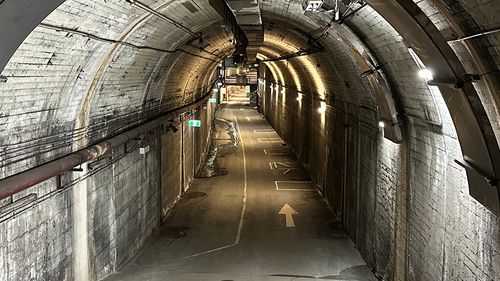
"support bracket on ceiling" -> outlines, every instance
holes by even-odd
[[[339,42],[352,57],[360,69],[366,70],[361,73],[361,77],[366,78],[374,92],[377,105],[378,120],[384,124],[383,129],[385,138],[395,143],[403,143],[403,139],[402,126],[396,102],[393,97],[393,91],[383,72],[382,66],[377,61],[368,48],[346,25],[335,25],[338,28],[331,28],[333,24],[329,18],[324,18],[325,14],[321,15],[310,13],[307,15],[320,26],[325,28],[323,34],[329,34]]]
[[[240,64],[246,62],[247,58],[246,52],[249,44],[248,38],[246,37],[245,33],[240,26],[236,18],[231,9],[224,0],[209,0],[209,4],[211,5],[213,9],[219,13],[225,21],[224,26],[230,25],[232,27],[232,31],[234,35],[235,43],[235,50],[232,56],[236,64]]]
[[[465,69],[454,51],[437,28],[413,0],[364,0],[378,13],[401,35],[407,45],[413,49],[422,60],[423,64],[434,72],[436,81],[460,81],[467,76]],[[453,120],[464,158],[472,166],[495,179],[500,175],[500,149],[494,134],[494,129],[478,94],[472,84],[473,80],[465,82],[458,88],[447,85],[438,85],[439,88]],[[466,168],[470,195],[496,215],[500,215],[500,199],[498,195],[498,191],[492,190],[490,185],[486,182],[482,176],[472,169]]]
[[[453,161],[462,167],[470,171],[474,172],[483,178],[490,186],[494,187],[498,187],[498,185],[499,179],[495,178],[495,176],[488,173],[481,169],[477,167],[472,163],[471,163],[464,159],[460,160],[456,159]]]

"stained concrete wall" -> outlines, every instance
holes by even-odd
[[[452,161],[461,155],[456,135],[442,100],[435,101],[425,82],[417,76],[417,69],[400,35],[368,5],[344,22],[373,53],[392,86],[392,93],[400,105],[407,132],[404,145],[395,145],[383,139],[377,126],[376,107],[370,90],[359,76],[362,71],[332,36],[324,36],[320,42],[327,47],[324,53],[311,55],[304,59],[276,63],[283,71],[286,95],[266,100],[266,115],[307,166],[335,209],[340,204],[345,227],[370,265],[387,278],[418,280],[453,279],[499,279],[499,220],[469,196],[464,171]],[[31,33],[10,60],[2,74],[8,76],[8,82],[0,85],[0,177],[6,177],[71,152],[76,141],[94,142],[166,108],[175,107],[195,99],[207,90],[219,55],[232,54],[231,34],[219,30],[220,17],[206,1],[196,1],[196,11],[190,11],[179,1],[145,2],[196,31],[204,31],[205,49],[200,51],[194,42],[183,44],[189,39],[184,31],[123,1],[88,2],[68,0]],[[49,198],[30,209],[2,223],[0,231],[0,265],[8,270],[0,271],[9,280],[33,278],[72,277],[73,242],[69,237],[73,229],[74,203],[81,201],[71,192],[55,190],[55,179],[12,197],[13,201],[32,192]],[[498,2],[491,0],[414,0],[447,40],[451,40],[498,27]],[[499,32],[464,42],[448,42],[468,72],[481,74],[481,80],[474,83],[499,141],[498,95],[489,88],[499,81]],[[261,51],[270,57],[308,47],[306,34],[319,28],[304,14],[299,1],[291,1],[286,6],[277,0],[262,4],[262,16],[269,24],[266,28],[266,45]],[[127,254],[109,261],[113,238],[97,254],[103,256],[92,275],[105,274]],[[101,189],[94,179],[95,174],[84,183],[106,198],[116,197],[115,191]],[[175,161],[178,147],[167,139],[161,150]],[[97,233],[116,230],[102,228],[91,212],[88,227]],[[167,187],[156,193],[175,199],[179,190]],[[320,98],[330,105],[322,118],[317,112]],[[304,94],[303,105],[299,110],[295,99],[299,85]],[[96,209],[111,221],[116,209]],[[116,180],[102,176],[98,180],[115,189]],[[346,197],[344,205],[334,202],[340,190]],[[191,171],[171,186],[190,181]],[[170,175],[183,170],[171,170],[160,163],[160,169]],[[146,165],[130,158],[134,171]],[[345,172],[343,188],[338,188],[341,170]],[[125,46],[120,41],[155,49]],[[16,1],[7,1],[1,5],[3,11]],[[300,85],[293,80],[292,66],[297,73]],[[68,183],[73,177],[65,174],[62,182]],[[94,193],[85,193],[92,205]],[[118,167],[107,172],[129,170]],[[28,7],[21,14],[34,13]],[[271,80],[264,81],[268,92]],[[170,207],[168,202],[163,207],[163,212]],[[29,249],[24,254],[15,250]],[[38,243],[45,239],[50,245]]]
[[[59,193],[36,205],[32,208],[9,219],[2,218],[0,225],[0,281],[17,280],[72,280],[72,193],[69,189]]]
[[[57,191],[55,180],[50,180],[16,196],[15,200],[29,193],[36,193],[40,197],[46,194],[47,199],[13,215],[2,216],[0,224],[0,280],[73,280],[77,278],[73,268],[76,254],[74,243],[76,235],[81,236],[78,243],[85,239],[88,244],[87,251],[89,272],[87,280],[99,280],[115,271],[134,256],[159,224],[162,218],[182,192],[180,178],[184,174],[186,190],[194,176],[195,168],[201,165],[209,144],[208,140],[215,109],[214,105],[208,104],[183,117],[181,122],[175,124],[180,130],[176,133],[165,130],[167,126],[158,129],[141,141],[133,141],[110,152],[99,159],[88,164],[89,168],[87,173],[76,173],[63,176],[64,189]],[[74,233],[74,226],[74,196],[73,189],[79,184],[84,184],[84,190],[86,195],[87,233]],[[201,119],[203,126],[199,128],[189,128],[188,123],[189,119]],[[145,155],[139,154],[138,146],[149,146],[149,150]],[[184,167],[181,160],[182,149],[184,147]],[[72,182],[80,177],[79,183]]]
[[[397,91],[404,92],[403,112],[412,112],[414,105],[431,107],[435,114],[426,114],[422,109],[407,115],[405,120],[406,138],[404,144],[396,144],[382,137],[384,132],[379,128],[376,110],[339,100],[329,103],[325,113],[318,112],[321,103],[309,93],[303,91],[299,102],[296,98],[298,92],[287,89],[286,94],[276,94],[275,85],[279,83],[270,71],[261,71],[259,91],[263,97],[262,110],[266,117],[284,140],[290,145],[304,165],[309,168],[313,179],[363,256],[371,268],[384,280],[494,280],[500,278],[499,246],[500,242],[499,219],[469,196],[465,171],[454,162],[461,154],[459,143],[449,114],[442,98],[438,95],[435,103],[422,95],[415,101],[414,96],[406,98],[408,90],[421,93],[429,90],[426,86],[420,89],[419,83],[413,84],[401,73],[393,78],[403,84],[396,84]],[[382,57],[387,49],[373,44],[374,50]],[[391,60],[395,69],[409,63]],[[441,126],[434,125],[431,116],[440,116]],[[389,45],[391,40],[378,41]],[[350,88],[351,94],[356,95],[356,91]]]

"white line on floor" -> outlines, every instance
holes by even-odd
[[[253,129],[254,133],[276,133],[274,129],[254,129],[254,131]]]
[[[272,151],[268,151],[268,149],[263,149],[265,154],[268,155],[284,155],[289,154],[291,153],[283,150],[280,152],[281,151],[276,152]]]
[[[280,138],[258,138],[258,142],[263,143],[283,143],[283,140]]]
[[[314,188],[298,189],[285,189],[279,188],[279,183],[283,183],[300,184],[312,184],[312,181],[275,181],[276,190],[279,191],[315,191],[315,189]]]
[[[235,245],[239,244],[241,236],[242,226],[243,228],[244,217],[246,209],[247,193],[247,167],[246,158],[245,145],[242,136],[238,121],[236,116],[234,116],[235,120],[236,128],[240,137],[240,141],[242,149],[243,157],[244,180],[243,202],[242,210],[240,218],[240,221],[236,238],[234,245]]]
[[[236,234],[235,241],[231,244],[220,247],[202,252],[183,257],[178,259],[186,259],[196,257],[207,254],[222,250],[235,246],[239,244],[241,239],[241,234],[243,226],[246,209],[247,195],[247,170],[246,155],[244,141],[243,141],[237,117],[236,118],[236,114],[234,117],[237,131],[240,138],[241,148],[242,146],[243,160],[244,179],[243,198],[243,203],[239,222],[238,229]]]

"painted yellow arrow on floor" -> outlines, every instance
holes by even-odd
[[[294,220],[292,215],[295,215],[299,213],[288,204],[285,204],[279,212],[280,213],[278,214],[285,215],[286,221],[286,227],[295,227],[295,225]]]

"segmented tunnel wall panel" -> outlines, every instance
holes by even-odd
[[[376,104],[367,82],[358,75],[363,72],[346,51],[329,35],[320,40],[327,48],[324,52],[307,56],[316,73],[308,76],[309,69],[297,60],[289,60],[299,75],[304,96],[300,109],[296,100],[297,90],[284,62],[277,62],[286,79],[286,97],[267,96],[265,113],[280,134],[293,148],[303,163],[309,166],[314,179],[329,196],[334,208],[339,175],[332,176],[332,171],[346,171],[345,227],[370,266],[387,279],[407,280],[483,280],[500,279],[500,220],[470,197],[464,171],[453,160],[462,157],[452,121],[440,96],[434,102],[426,83],[416,75],[418,70],[401,38],[387,22],[367,6],[344,22],[360,37],[377,59],[389,81],[406,120],[407,138],[405,145],[396,145],[383,138],[377,126]],[[61,27],[61,32],[39,26],[23,43],[2,73],[8,77],[8,83],[0,84],[0,134],[1,178],[8,176],[71,152],[74,140],[96,141],[130,125],[144,121],[142,113],[160,106],[167,109],[183,105],[206,93],[212,80],[216,62],[179,52],[169,53],[119,46],[75,34],[72,29],[116,40],[121,38],[135,44],[173,50],[179,47],[209,58],[218,58],[187,45],[179,44],[187,39],[184,32],[122,1],[111,0],[90,3],[72,0],[66,2],[43,22]],[[160,208],[166,211],[180,191],[180,183],[172,180],[179,171],[168,166],[181,167],[175,155],[182,155],[178,144],[180,132],[162,137],[161,152],[158,141],[151,143],[149,155],[141,157],[134,151],[88,179],[89,211],[89,240],[91,244],[92,279],[107,275],[135,252],[160,216]],[[65,190],[0,225],[0,267],[0,280],[50,279],[72,280],[72,238],[73,194]],[[458,22],[464,33],[457,32],[433,0],[414,0],[448,40],[497,28],[500,5],[494,0],[446,0],[446,9]],[[308,43],[296,33],[299,28],[311,30],[318,28],[307,19],[296,0],[287,6],[277,1],[264,1],[262,16],[273,23],[273,31],[266,22],[266,56],[294,45],[306,48]],[[164,12],[195,30],[206,27],[215,31],[206,33],[207,51],[214,51],[217,45],[226,55],[231,53],[230,35],[215,28],[220,18],[206,1],[196,1],[198,12],[192,13],[177,0],[165,6]],[[476,39],[468,43],[450,43],[469,73],[481,74],[498,68],[500,61],[500,32]],[[493,72],[474,83],[499,141],[498,97],[489,95],[486,81],[499,81],[499,72]],[[88,130],[75,132],[75,120],[80,114],[81,104],[87,94],[92,94]],[[14,196],[14,201],[32,192],[41,196],[55,190],[56,180],[52,179]],[[317,111],[322,94],[327,103],[337,109],[327,108],[324,129]],[[477,66],[469,51],[471,46],[479,49],[486,62],[485,66]],[[203,148],[195,146],[185,154],[194,168],[200,160],[189,158],[190,153],[199,157]],[[326,93],[315,92],[314,75],[324,81]],[[144,16],[145,24],[129,33],[125,32],[130,24]],[[138,184],[144,196],[132,191],[128,181]],[[347,143],[346,159],[340,159],[344,148],[337,147],[344,139]],[[151,219],[138,226],[134,225],[145,214],[152,214]],[[204,128],[195,137],[195,144],[206,139]],[[267,72],[264,90],[269,91],[272,80]],[[160,207],[158,194],[166,194],[167,202]],[[71,181],[73,173],[65,173],[62,182]],[[95,81],[97,71],[102,64],[103,73]],[[111,154],[117,158],[124,150],[118,149]],[[124,202],[107,203],[110,197]],[[194,171],[185,172],[188,182]],[[129,252],[123,243],[131,243],[132,248]],[[137,178],[147,177],[147,182],[137,182]],[[94,91],[87,90],[95,79]],[[327,154],[321,148],[332,145]],[[161,169],[152,169],[159,161]],[[143,1],[153,6],[155,1]],[[109,53],[115,47],[119,52]]]
[[[460,158],[460,148],[451,118],[440,94],[433,100],[428,87],[418,76],[418,70],[405,45],[386,22],[369,8],[365,8],[347,21],[347,25],[353,28],[383,65],[402,106],[408,120],[408,144],[397,145],[383,138],[377,126],[377,117],[375,109],[352,106],[346,99],[356,95],[356,90],[352,88],[339,89],[332,85],[327,86],[327,91],[339,93],[343,100],[337,98],[327,112],[340,108],[350,114],[346,125],[338,115],[327,113],[330,119],[324,129],[320,129],[319,102],[311,102],[309,93],[304,92],[299,109],[296,92],[287,89],[284,106],[280,101],[282,97],[269,90],[277,83],[269,71],[261,72],[265,87],[259,89],[265,93],[263,112],[286,142],[290,144],[304,164],[309,165],[314,181],[320,185],[327,197],[335,191],[327,168],[334,169],[338,166],[334,156],[331,160],[323,147],[328,147],[336,138],[344,135],[343,126],[350,128],[347,147],[346,188],[346,229],[369,264],[382,276],[389,279],[401,280],[467,279],[494,279],[500,277],[498,244],[499,219],[469,196],[465,172],[453,161]],[[488,114],[495,116],[495,110],[492,106]],[[481,81],[476,87],[482,87]]]

